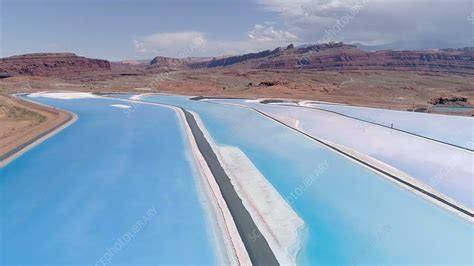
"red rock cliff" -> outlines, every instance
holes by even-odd
[[[89,72],[93,72],[110,70],[110,62],[105,60],[85,58],[71,53],[37,53],[35,54],[28,54],[3,58],[0,59],[0,73],[5,73],[11,76],[22,75],[49,76],[71,76]]]

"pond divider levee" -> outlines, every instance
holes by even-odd
[[[440,196],[412,183],[407,181],[403,178],[395,175],[389,172],[363,160],[345,151],[338,147],[327,142],[314,137],[298,129],[291,127],[280,121],[261,111],[254,109],[258,113],[283,125],[315,141],[320,143],[325,146],[339,153],[344,155],[357,162],[369,168],[390,178],[395,181],[416,191],[438,202],[451,209],[462,216],[466,215],[468,220],[472,220],[474,214],[471,210],[453,203]]]
[[[288,125],[266,113],[252,107],[236,104],[221,103],[210,101],[204,101],[211,104],[228,105],[251,110],[275,122],[303,135],[344,156],[359,163],[364,166],[388,178],[404,187],[422,195],[436,204],[444,208],[453,212],[463,218],[473,223],[474,214],[472,210],[461,205],[452,202],[446,199],[438,193],[434,193],[428,190],[423,187],[408,181],[404,178],[396,175],[348,152],[341,148],[326,141],[317,138],[307,133]],[[203,97],[204,98],[198,98],[192,99],[198,101],[208,99]],[[223,100],[227,98],[219,98]]]
[[[430,137],[415,133],[405,130],[394,127],[389,126],[379,123],[352,116],[335,111],[312,106],[300,105],[296,105],[282,104],[283,106],[292,107],[297,107],[317,110],[334,114],[345,117],[363,122],[382,127],[397,131],[420,138],[435,142],[455,148],[472,152],[474,152],[474,149],[469,148],[454,144],[450,143]]]
[[[200,154],[205,161],[220,191],[222,197],[230,214],[242,242],[252,265],[280,265],[280,264],[267,241],[252,218],[250,214],[243,204],[242,200],[238,195],[229,177],[220,163],[216,154],[198,124],[192,113],[179,106],[171,104],[147,102],[139,100],[123,99],[104,96],[100,97],[121,101],[149,105],[159,106],[171,108],[184,115],[184,119],[183,123],[186,123],[194,139]],[[242,265],[246,265],[245,258],[241,261],[239,260],[243,258],[237,258]],[[234,243],[234,248],[238,250],[238,243]],[[239,250],[236,251],[238,257]],[[230,221],[224,221],[230,224]]]
[[[191,113],[181,108],[184,112],[186,121],[188,124],[196,141],[199,150],[206,161],[221,191],[223,197],[227,205],[235,223],[241,238],[243,242],[253,265],[277,265],[279,264],[265,237],[261,233],[257,226],[243,204],[229,178],[219,161],[210,144]]]

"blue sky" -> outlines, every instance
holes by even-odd
[[[133,1],[94,0],[15,0],[0,0],[1,16],[1,38],[0,57],[33,52],[47,52],[69,51],[86,56],[113,60],[150,58],[157,55],[172,56],[206,56],[250,52],[296,43],[320,42],[324,40],[354,42],[375,45],[390,43],[415,42],[427,48],[445,45],[457,46],[472,43],[473,25],[469,18],[473,11],[471,0],[243,0],[164,1],[142,0]]]

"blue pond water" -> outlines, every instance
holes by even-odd
[[[307,228],[302,250],[298,258],[298,264],[371,264],[376,265],[415,264],[473,264],[473,252],[474,230],[473,224],[463,219],[357,164],[350,161],[295,132],[247,109],[220,105],[215,103],[191,102],[182,97],[148,96],[144,100],[179,105],[199,114],[211,135],[218,144],[236,146],[243,150],[249,158],[288,202],[306,223]],[[320,175],[321,169],[326,169]]]
[[[71,111],[79,115],[79,120],[69,127],[30,151],[0,170],[0,265],[21,264],[54,264],[61,265],[72,264],[101,265],[101,258],[111,258],[112,264],[219,264],[210,232],[208,217],[204,209],[196,187],[197,174],[189,158],[188,149],[179,120],[174,111],[161,107],[142,106],[130,112],[108,106],[124,102],[101,99],[59,100],[36,97],[36,101]],[[105,255],[109,248],[109,257]]]
[[[470,117],[465,117],[446,115],[432,114],[381,109],[329,104],[312,104],[311,106],[326,110],[333,111],[353,117],[362,119],[368,121],[378,123],[387,126],[392,126],[398,129],[417,134],[459,146],[472,149],[474,148],[474,119]],[[440,109],[434,111],[445,111]]]
[[[299,121],[298,127],[302,130],[317,138],[333,142],[363,153],[404,172],[442,193],[468,208],[474,209],[474,154],[471,152],[382,127],[373,125],[337,114],[320,110],[300,107],[253,103],[235,99],[212,100],[221,103],[245,105],[273,115],[293,118]],[[397,127],[403,126],[408,130],[413,129],[428,133],[433,137],[443,135],[453,141],[472,136],[471,129],[473,125],[469,122],[474,119],[465,117],[455,117],[367,108],[363,108],[371,111],[371,113],[361,112],[367,116],[367,120],[387,116],[385,120],[390,121],[389,117],[397,121]],[[447,129],[458,129],[451,135]],[[359,109],[362,107],[350,107],[349,108]],[[462,120],[459,124],[459,118],[468,120]],[[358,113],[350,114],[355,117]],[[379,110],[378,114],[373,110]]]

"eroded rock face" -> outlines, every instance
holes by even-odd
[[[192,68],[197,68],[208,67],[208,68],[228,66],[254,59],[265,58],[279,53],[282,49],[278,48],[272,51],[268,50],[256,53],[251,53],[242,55],[234,56],[227,57],[219,59],[215,59],[207,62],[203,62],[195,63],[188,65]]]
[[[434,71],[460,73],[474,73],[474,48],[433,50],[419,51],[384,51],[370,52],[359,49],[355,46],[341,43],[329,43],[325,44],[315,45],[299,48],[290,45],[286,49],[278,48],[272,51],[269,50],[260,52],[228,57],[224,58],[191,64],[187,66],[191,68],[207,68],[233,66],[239,67],[259,69],[306,69],[329,70],[391,70],[424,71]]]
[[[202,68],[206,67],[207,62],[208,62],[213,58],[205,57],[191,57],[173,58],[169,57],[157,56],[151,60],[147,68],[150,72],[159,71],[171,71],[181,69],[188,69],[192,66],[198,66]]]
[[[290,69],[294,68],[328,70],[405,70],[453,72],[462,73],[474,73],[474,57],[470,48],[462,49],[440,50],[414,51],[385,51],[369,52],[358,49],[354,46],[341,44],[332,45],[314,46],[295,50],[287,51],[277,56],[260,61],[254,62],[253,67],[260,69]]]
[[[174,58],[164,57],[159,56],[154,58],[150,61],[150,66],[159,67],[177,68],[182,66],[188,61],[185,59]]]
[[[110,70],[111,67],[109,62],[105,60],[87,58],[78,56],[72,53],[38,53],[36,54],[28,54],[3,58],[0,59],[0,72],[5,73],[11,76],[21,75],[44,76],[59,76],[64,77],[78,75],[85,73],[97,72]]]

